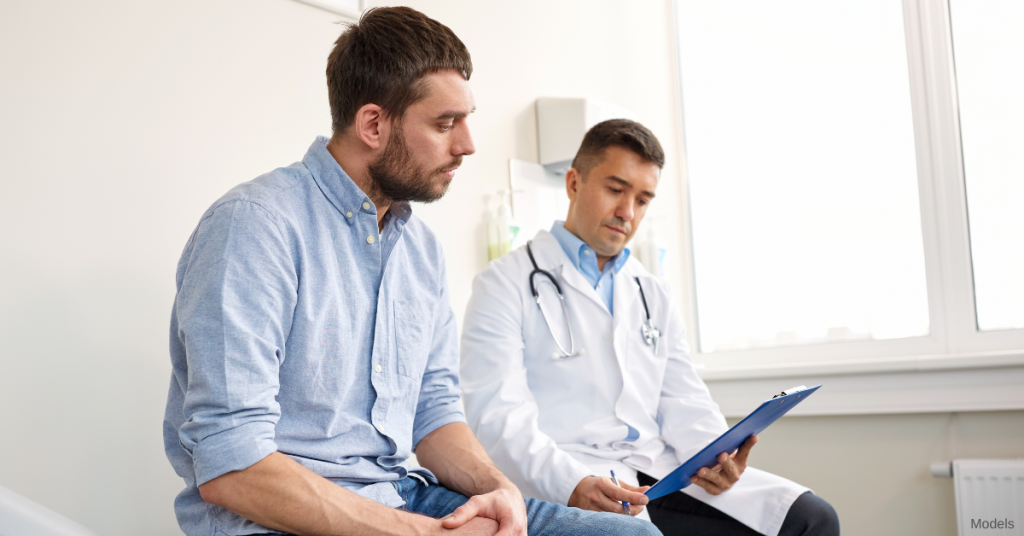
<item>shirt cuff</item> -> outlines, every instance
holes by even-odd
[[[412,445],[414,450],[422,439],[438,428],[445,425],[457,422],[466,423],[466,419],[457,400],[456,402],[433,408],[423,414],[418,415],[416,420],[425,423],[419,425],[414,429]]]
[[[555,471],[559,474],[552,480],[553,488],[551,491],[554,502],[564,505],[568,505],[569,500],[577,485],[585,478],[592,476],[596,476],[588,467],[581,462],[570,456],[564,456],[567,458],[562,466]]]
[[[249,422],[205,438],[197,444],[193,452],[193,464],[196,477],[196,485],[199,486],[228,472],[246,469],[277,450],[277,446],[274,440],[276,427],[271,422]]]

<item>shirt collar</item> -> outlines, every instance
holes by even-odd
[[[577,270],[584,273],[583,262],[593,262],[596,271],[596,258],[591,247],[578,237],[564,228],[564,221],[558,219],[552,226],[550,232],[556,238],[563,250]],[[630,248],[624,248],[620,253],[610,258],[605,267],[605,271],[610,267],[617,274],[630,256]],[[589,254],[583,253],[589,250]]]
[[[319,135],[309,148],[302,162],[310,172],[322,192],[342,215],[349,224],[353,223],[356,214],[363,212],[376,215],[376,208],[373,203],[342,168],[326,148],[330,138]],[[405,201],[396,201],[389,207],[388,215],[395,217],[404,225],[412,215],[411,205]]]

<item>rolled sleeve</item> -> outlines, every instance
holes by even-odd
[[[276,450],[275,428],[280,416],[280,407],[276,399],[280,387],[279,370],[285,356],[285,343],[296,301],[297,277],[280,226],[272,215],[259,205],[243,201],[235,201],[216,207],[197,229],[192,255],[188,259],[175,305],[178,322],[178,336],[186,350],[187,374],[182,411],[184,422],[178,430],[180,444],[191,456],[198,486],[228,472],[247,468]]]
[[[194,467],[198,486],[229,472],[246,469],[277,450],[277,446],[274,440],[275,430],[273,422],[249,422],[205,438],[197,446],[193,452]]]

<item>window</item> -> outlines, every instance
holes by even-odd
[[[971,248],[978,327],[983,330],[1024,328],[1024,181],[1024,160],[1021,156],[1024,145],[1024,83],[1024,3],[1015,0],[975,1],[953,0],[950,5],[969,219]]]
[[[906,0],[903,5],[881,0],[818,2],[810,0],[750,1],[677,0],[675,7],[681,83],[689,216],[690,291],[689,316],[698,360],[706,364],[710,378],[753,378],[779,368],[832,365],[860,370],[917,370],[925,360],[958,361],[968,367],[994,357],[1024,364],[1024,261],[1024,161],[1018,155],[1024,142],[1024,41],[1017,30],[1024,25],[1024,8],[1016,1]]]
[[[889,1],[833,3],[808,0],[718,2],[694,0],[681,2],[679,34],[692,215],[700,349],[704,352],[849,340],[887,339],[928,335],[929,325],[909,79],[901,7]]]

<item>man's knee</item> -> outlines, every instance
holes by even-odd
[[[634,520],[638,526],[636,534],[644,536],[663,536],[661,531],[652,523],[648,521],[640,520],[634,518]]]
[[[827,536],[839,536],[840,532],[839,518],[834,508],[825,500],[810,492],[805,492],[792,505],[780,531],[778,536],[798,536],[802,535]]]
[[[618,514],[609,514],[602,517],[599,527],[594,528],[604,529],[592,534],[619,534],[629,536],[663,536],[660,530],[652,523],[648,521]],[[608,530],[608,522],[614,523],[612,530]]]
[[[592,535],[637,536],[663,536],[656,526],[647,521],[620,514],[583,510],[530,498],[526,499],[527,512],[530,520],[529,532],[530,536],[588,536]]]

